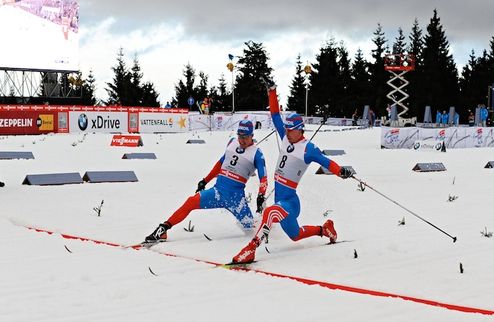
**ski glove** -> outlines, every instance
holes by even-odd
[[[344,179],[346,179],[352,176],[353,174],[351,170],[350,169],[345,167],[341,167],[340,170],[340,177]]]
[[[200,191],[204,190],[207,184],[208,183],[204,180],[206,179],[202,179],[202,180],[198,182],[196,193]]]
[[[264,194],[258,194],[257,199],[257,213],[262,213],[265,200],[265,198]]]

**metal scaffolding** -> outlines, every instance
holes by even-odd
[[[0,69],[0,96],[7,97],[25,98],[34,97],[59,98],[77,97],[81,94],[74,92],[77,86],[73,86],[71,74],[76,73],[72,71],[39,71],[29,70],[7,69]]]

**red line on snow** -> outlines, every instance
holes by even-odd
[[[315,285],[334,290],[338,290],[355,293],[381,297],[386,297],[397,298],[417,303],[469,313],[478,313],[488,315],[494,315],[494,311],[484,309],[462,306],[424,299],[409,296],[390,293],[366,289],[320,281],[302,278],[294,276],[275,273],[253,268],[243,267],[231,267],[228,269],[239,271],[254,272],[273,277],[285,278],[309,285]],[[131,248],[137,250],[142,248],[141,246],[137,245],[128,246],[94,239],[59,233],[54,231],[22,225],[24,227],[28,229],[49,234],[57,234],[66,239],[69,239],[83,241],[87,241],[98,244],[103,245],[122,248]],[[180,255],[156,251],[156,253],[166,256],[191,260],[202,263],[218,266],[223,266],[224,264]]]

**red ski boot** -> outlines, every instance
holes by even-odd
[[[330,243],[335,243],[337,239],[337,233],[334,227],[334,224],[332,220],[329,219],[323,224],[322,229],[322,235],[327,237],[330,239]]]
[[[256,237],[250,241],[247,246],[244,247],[237,255],[233,257],[232,262],[237,264],[242,263],[251,263],[255,260],[255,256],[256,248],[260,245],[260,241],[258,237]]]

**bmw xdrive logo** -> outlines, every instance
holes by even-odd
[[[287,148],[287,152],[290,153],[294,151],[294,147],[293,144],[290,144]]]
[[[80,129],[80,130],[85,131],[87,129],[88,125],[88,119],[86,115],[85,114],[81,114],[78,119],[78,125]]]
[[[236,152],[239,154],[241,154],[245,152],[245,150],[241,147],[240,146],[236,148]]]

